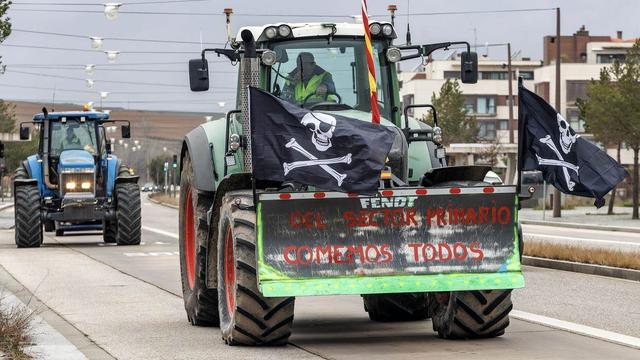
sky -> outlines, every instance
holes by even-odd
[[[103,7],[98,0],[16,0],[9,11],[14,31],[0,47],[0,55],[7,71],[0,75],[0,99],[37,101],[49,104],[62,102],[81,103],[91,101],[99,107],[101,91],[109,92],[102,105],[106,109],[117,107],[135,109],[217,112],[232,109],[235,97],[236,68],[221,58],[210,57],[211,91],[200,93],[189,92],[187,66],[189,58],[198,58],[201,47],[200,42],[223,43],[226,37],[223,7],[233,7],[232,27],[234,35],[240,26],[285,22],[352,22],[349,16],[360,13],[360,0],[292,1],[230,1],[208,0],[178,3],[150,4],[135,4],[152,0],[123,0],[122,12],[163,12],[169,14],[161,15],[122,13],[114,20],[107,20],[102,12]],[[508,0],[450,0],[446,1],[368,0],[369,14],[388,20],[387,5],[394,2],[398,7],[396,26],[399,37],[397,43],[404,43],[406,24],[409,19],[413,45],[445,41],[466,41],[479,44],[511,42],[513,51],[534,59],[542,58],[542,36],[555,34],[555,10],[510,13],[449,15],[417,15],[423,13],[510,9],[547,9],[561,7],[562,35],[571,35],[584,24],[592,35],[615,35],[617,30],[623,31],[625,38],[640,37],[640,23],[636,20],[640,11],[640,0],[540,0],[534,1]],[[89,36],[105,37],[103,49],[122,51],[115,63],[109,66],[106,56],[102,51],[91,50]],[[189,44],[116,40],[110,38],[143,39],[193,42]],[[506,49],[495,47],[489,49],[489,57],[497,59],[506,58]],[[90,76],[85,73],[83,64],[96,64],[96,71]],[[28,5],[24,3],[73,3],[74,6]],[[326,19],[295,16],[301,14],[327,15]],[[94,79],[94,88],[86,88],[85,78]],[[175,14],[180,12],[206,14],[197,16]],[[51,33],[72,34],[80,37],[56,36]],[[33,46],[62,48],[66,50],[42,49]],[[482,46],[477,52],[484,54],[485,50]],[[210,47],[219,47],[214,44],[204,44]],[[26,9],[47,10],[35,12]]]

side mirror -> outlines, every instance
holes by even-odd
[[[20,127],[20,131],[19,136],[20,134],[20,140],[29,140],[30,136],[30,132],[28,127]]]
[[[209,80],[208,65],[208,61],[205,59],[199,58],[201,59],[193,59],[189,61],[189,75],[190,85],[191,91],[198,92],[203,91],[207,91],[209,88]]]
[[[122,125],[121,128],[121,137],[127,139],[131,137],[131,134],[130,125]]]
[[[477,53],[473,52],[463,52],[461,55],[461,77],[462,83],[477,83],[478,77],[478,58]]]

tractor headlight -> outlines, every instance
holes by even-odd
[[[393,32],[393,28],[392,25],[388,24],[386,24],[382,26],[382,33],[383,35],[388,37],[392,36]]]
[[[277,60],[277,57],[275,52],[271,50],[266,50],[262,53],[261,57],[262,63],[267,66],[271,66],[275,64]]]
[[[433,141],[438,144],[441,144],[443,140],[442,131],[442,129],[441,128],[436,126],[436,127],[433,128]]]
[[[386,53],[386,57],[389,62],[394,63],[400,61],[402,56],[401,50],[395,47],[392,47],[387,49]]]
[[[264,31],[264,33],[267,39],[272,39],[276,37],[277,35],[277,31],[276,27],[267,27]]]
[[[77,184],[73,181],[72,181],[65,183],[65,188],[68,190],[75,190]]]
[[[81,189],[86,190],[92,189],[91,188],[91,183],[89,182],[82,182],[81,185]]]
[[[280,25],[278,28],[278,32],[279,36],[284,37],[288,37],[290,36],[292,32],[291,28],[287,25]]]
[[[369,30],[371,35],[375,36],[379,35],[382,30],[382,28],[380,24],[378,23],[372,23],[371,25],[370,23]]]

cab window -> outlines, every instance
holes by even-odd
[[[318,103],[341,104],[341,109],[352,109],[369,112],[370,106],[368,71],[364,42],[360,39],[334,39],[329,45],[326,38],[317,38],[276,43],[270,44],[271,49],[276,52],[277,62],[271,68],[269,76],[269,89],[271,93],[286,101],[308,108]],[[376,70],[378,99],[381,115],[389,119],[388,109],[384,109],[384,104],[389,104],[388,93],[384,87],[388,82],[388,65],[378,61],[384,48],[384,43],[374,42],[374,61]]]
[[[60,121],[51,122],[50,127],[50,154],[53,156],[59,156],[64,150],[85,150],[93,155],[97,155],[97,149],[95,133],[95,125],[93,121],[86,121],[82,122],[78,119],[71,118],[64,122]]]

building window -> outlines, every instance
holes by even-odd
[[[476,104],[477,104],[476,110],[476,114],[487,115],[493,115],[496,113],[495,102],[495,97],[482,96],[478,96]]]
[[[509,127],[508,120],[498,120],[498,129],[501,130],[509,130]]]
[[[534,80],[534,72],[532,71],[520,71],[519,74],[519,76],[523,78],[525,80]]]
[[[404,95],[402,96],[401,107],[403,108],[414,103],[414,95],[412,94],[407,94],[409,95]],[[413,116],[413,109],[409,109],[407,113],[409,116]]]
[[[485,80],[507,80],[508,78],[508,72],[504,71],[483,71],[479,72],[479,78]]]
[[[460,77],[460,71],[444,71],[444,78],[447,79],[459,79]]]
[[[605,64],[607,64],[612,63],[616,61],[620,62],[624,62],[625,58],[625,54],[597,54],[596,57],[596,63]]]
[[[586,99],[586,92],[588,80],[567,80],[566,86],[566,101],[571,104],[575,103],[577,98]]]
[[[478,129],[479,127],[478,137],[482,140],[494,140],[496,137],[496,122],[493,120],[490,120],[486,121],[478,121]]]
[[[465,102],[464,107],[468,114],[481,115],[490,116],[496,114],[496,96],[465,96]]]
[[[580,113],[578,109],[576,108],[567,108],[567,121],[569,121],[569,123],[572,129],[577,133],[584,133],[585,131],[585,124],[584,120],[580,118]]]

